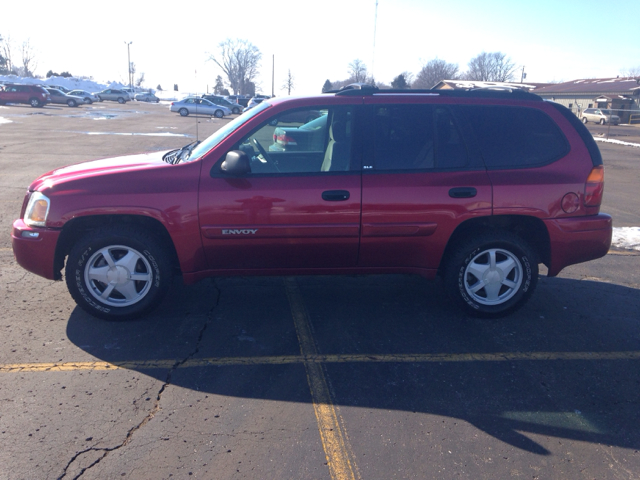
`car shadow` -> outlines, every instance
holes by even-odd
[[[311,402],[304,361],[322,362],[337,406],[425,413],[465,421],[505,443],[535,454],[547,455],[551,453],[527,434],[536,434],[634,449],[640,448],[640,323],[637,318],[640,302],[638,290],[613,284],[558,278],[541,278],[537,293],[520,312],[499,320],[481,320],[464,315],[446,299],[441,285],[414,276],[295,277],[296,285],[304,303],[318,355],[303,358],[283,277],[215,279],[185,287],[176,279],[171,294],[154,314],[133,322],[107,322],[94,319],[76,307],[69,320],[66,334],[75,345],[101,360],[185,388],[229,396],[291,402]]]

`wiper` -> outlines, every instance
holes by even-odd
[[[183,160],[188,159],[191,153],[192,149],[200,143],[200,141],[196,141],[189,144],[179,149],[173,150],[167,153],[163,158],[164,161],[171,164],[176,164]]]

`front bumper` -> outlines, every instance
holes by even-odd
[[[606,213],[596,215],[545,220],[550,239],[551,251],[548,276],[556,276],[561,270],[567,266],[600,258],[606,255],[611,245],[612,233],[612,217]]]
[[[45,228],[37,228],[31,227],[25,224],[22,219],[18,219],[13,223],[12,234],[12,244],[14,255],[18,264],[27,270],[38,275],[51,280],[56,280],[60,278],[59,272],[54,269],[56,248],[61,231]]]

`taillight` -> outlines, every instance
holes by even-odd
[[[593,167],[586,181],[585,188],[584,204],[588,207],[593,207],[600,206],[602,201],[604,186],[604,165]]]
[[[287,135],[283,133],[278,135],[274,134],[273,137],[274,142],[281,145],[297,145],[297,143],[293,137],[287,136]]]

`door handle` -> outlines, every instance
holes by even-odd
[[[471,198],[477,196],[477,189],[473,187],[457,187],[449,189],[449,196],[453,198]]]
[[[345,190],[330,190],[322,192],[322,196],[323,200],[330,201],[344,201],[350,199],[350,192]]]

